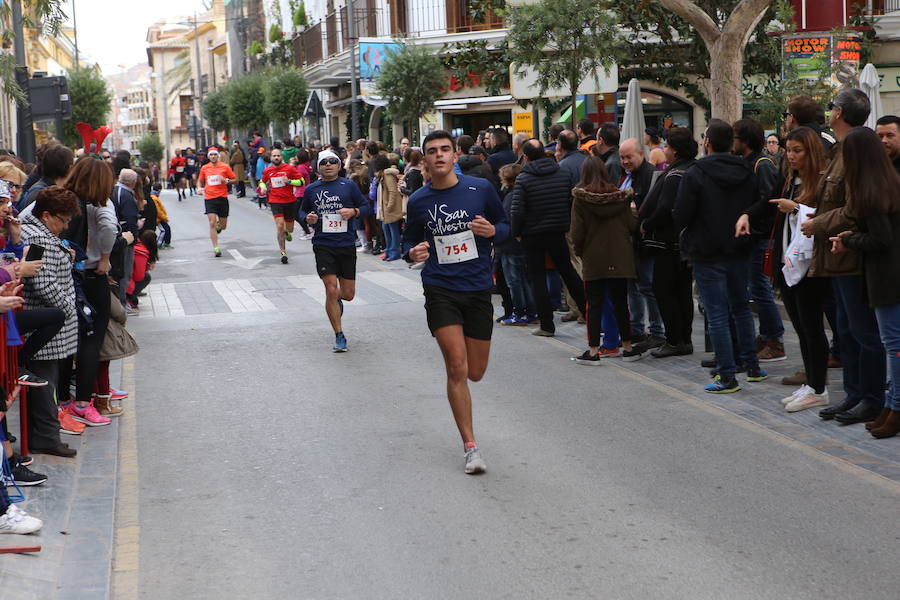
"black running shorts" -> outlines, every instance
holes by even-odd
[[[433,336],[437,329],[449,325],[463,325],[464,336],[475,339],[489,341],[492,335],[493,323],[493,307],[490,290],[474,291],[456,291],[436,286],[423,284],[425,299],[425,307],[429,329]]]
[[[349,280],[355,280],[356,276],[356,269],[357,255],[355,246],[345,246],[335,247],[318,244],[313,244],[317,272],[320,277],[327,275],[336,275],[337,277]]]
[[[225,197],[218,197],[205,200],[205,214],[215,214],[222,218],[227,218],[229,215],[229,200]]]
[[[292,221],[296,220],[297,202],[276,203],[274,202],[269,202],[269,205],[274,218],[281,216],[286,221]]]

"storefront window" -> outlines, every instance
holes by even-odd
[[[693,130],[693,107],[689,104],[670,95],[651,91],[641,91],[641,98],[646,126],[662,132],[673,127],[684,127]],[[624,116],[627,91],[627,87],[622,87],[617,92],[618,119],[621,127]]]

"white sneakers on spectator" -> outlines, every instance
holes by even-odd
[[[33,533],[41,529],[43,522],[39,519],[28,515],[24,510],[20,509],[14,504],[10,504],[5,514],[0,515],[0,533],[23,534],[28,534]]]
[[[796,399],[814,391],[810,386],[804,384],[790,395],[782,399],[781,400],[782,405],[786,406]]]
[[[791,402],[787,404],[785,408],[789,412],[796,412],[811,408],[829,405],[828,391],[825,389],[822,394],[816,394],[810,387],[805,394],[799,395]]]

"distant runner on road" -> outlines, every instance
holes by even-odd
[[[282,163],[282,151],[278,149],[273,149],[270,154],[271,164],[262,172],[260,188],[264,192],[268,189],[268,201],[275,221],[277,242],[281,253],[281,263],[288,264],[285,242],[292,241],[292,236],[297,209],[297,200],[293,192],[293,186],[301,186],[305,184],[304,178],[292,165]]]
[[[506,240],[511,230],[497,192],[487,180],[458,174],[454,171],[455,159],[454,144],[449,132],[438,130],[426,136],[423,143],[426,164],[432,181],[414,193],[408,201],[406,229],[403,238],[407,262],[426,262],[421,274],[428,325],[443,354],[447,376],[447,395],[464,446],[466,474],[485,473],[486,467],[476,443],[473,430],[472,402],[468,382],[481,380],[487,369],[494,318],[491,299],[492,277],[492,243]]]
[[[174,157],[170,160],[170,168],[174,184],[177,190],[179,202],[183,200],[185,196],[186,169],[187,162],[180,150],[176,149]]]
[[[339,157],[329,150],[318,154],[318,169],[321,179],[307,186],[302,203],[300,217],[314,227],[315,233],[312,240],[317,272],[322,280],[326,293],[325,310],[335,334],[334,352],[348,352],[347,341],[342,329],[343,301],[351,301],[355,295],[356,263],[356,231],[361,225],[360,218],[368,216],[370,209],[356,183],[337,175],[342,165]]]
[[[221,257],[222,253],[218,246],[218,235],[226,229],[229,212],[228,185],[234,181],[235,176],[229,165],[219,162],[219,150],[215,147],[210,147],[207,153],[210,162],[200,167],[199,184],[204,190],[205,210],[209,223],[209,232],[215,257]]]

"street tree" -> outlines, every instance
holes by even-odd
[[[44,34],[55,36],[59,34],[60,27],[67,17],[63,10],[64,6],[69,3],[65,0],[22,0],[22,23],[23,29],[30,29],[39,31]],[[13,98],[21,104],[27,102],[27,96],[15,80],[16,59],[12,53],[0,52],[0,91]],[[0,1],[0,47],[8,48],[12,45],[15,34],[11,27],[12,23],[12,2]]]
[[[707,10],[700,5],[711,3],[700,0],[659,0],[663,6],[689,23],[704,42],[709,55],[711,116],[731,123],[742,117],[742,91],[744,60],[744,51],[750,37],[772,4],[774,0],[740,0],[728,14],[717,9]]]
[[[232,84],[227,83],[216,88],[217,89],[207,94],[203,101],[203,113],[206,120],[210,127],[217,132],[222,131],[227,132],[230,127],[228,111],[228,92],[227,87]]]
[[[443,95],[447,82],[447,76],[440,58],[434,51],[423,46],[411,44],[402,44],[399,49],[387,53],[376,80],[376,87],[379,94],[387,103],[386,110],[389,118],[398,123],[405,121],[412,123],[418,139],[418,123],[421,117],[433,110],[434,104]]]
[[[576,119],[577,90],[586,73],[609,69],[623,56],[623,45],[612,4],[609,0],[541,0],[536,3],[509,7],[506,14],[508,31],[508,57],[514,66],[516,76],[523,77],[530,69],[537,73],[538,96],[544,96],[550,88],[562,88],[570,91],[573,129]]]
[[[265,100],[265,110],[276,127],[285,128],[291,123],[298,121],[302,118],[308,95],[308,89],[304,76],[298,69],[291,67],[289,68],[275,68],[268,72],[263,89]]]
[[[143,135],[138,144],[138,149],[143,160],[154,163],[158,163],[162,160],[164,149],[158,133],[154,132],[150,132]]]
[[[264,82],[262,73],[253,73],[234,79],[225,87],[226,92],[225,97],[227,105],[227,115],[229,126],[241,129],[265,129],[270,122],[270,118],[265,109]]]
[[[66,145],[73,147],[80,145],[81,138],[76,129],[75,124],[81,122],[88,123],[94,128],[104,125],[111,109],[112,95],[100,73],[90,68],[77,68],[71,70],[68,75],[68,86],[72,116],[64,125],[63,140]]]

